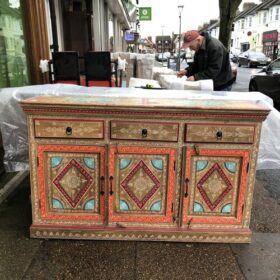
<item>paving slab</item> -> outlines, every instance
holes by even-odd
[[[252,244],[232,244],[230,245],[233,251],[236,256],[242,270],[247,280],[280,280],[280,234],[266,233],[253,233]]]
[[[33,259],[32,263],[22,279],[27,280],[35,279],[38,280],[61,279],[74,280],[83,279],[81,280],[90,279],[98,280],[101,279],[135,279],[135,242],[109,241],[86,241],[64,240],[46,240],[40,250]]]
[[[28,268],[34,256],[39,249],[43,241],[39,240],[30,240],[28,236],[25,235],[18,231],[0,231],[0,275],[1,280],[13,280],[22,279],[25,272]]]
[[[252,211],[252,215],[250,227],[253,232],[274,233],[280,233],[280,198],[275,197],[275,196],[271,189],[265,188],[261,181],[257,180],[255,186],[253,201]]]
[[[162,242],[158,243],[146,242],[137,242],[136,268],[137,270],[136,277],[137,280],[168,279],[202,279],[206,280],[225,279],[236,279],[240,280],[245,279],[242,273],[229,245],[227,244],[214,244],[192,243],[169,243]]]
[[[30,197],[30,188],[29,177],[26,177],[17,188],[14,192],[10,194],[8,198],[0,205],[0,230],[3,231],[17,230],[20,231],[25,232],[26,236],[29,236],[29,228],[32,222],[31,206]]]

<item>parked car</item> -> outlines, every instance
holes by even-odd
[[[241,53],[238,57],[238,65],[239,67],[243,65],[244,65],[250,68],[253,67],[264,66],[268,65],[271,61],[271,59],[267,57],[261,52],[249,51],[245,51],[247,52]]]
[[[160,62],[166,62],[169,57],[171,56],[170,52],[165,52],[163,53],[158,53],[156,56],[156,60]]]
[[[258,91],[263,93],[273,99],[274,103],[274,107],[278,110],[280,110],[280,58],[278,58],[266,67],[265,67],[259,72],[251,76],[251,78],[249,84],[249,91]]]
[[[237,63],[238,61],[238,55],[236,54],[230,53],[230,59],[233,63]]]

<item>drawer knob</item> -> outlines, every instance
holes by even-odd
[[[142,129],[142,137],[145,138],[146,138],[148,134],[148,130],[146,129]]]
[[[66,127],[66,134],[68,135],[72,135],[72,128],[70,127]]]
[[[222,131],[218,131],[216,134],[216,136],[217,140],[221,140],[223,136],[223,135]]]

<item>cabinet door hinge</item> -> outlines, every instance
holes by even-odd
[[[243,216],[244,208],[244,203],[242,206],[241,212],[242,210],[242,214]]]
[[[176,169],[176,161],[174,161],[174,172]]]
[[[172,202],[171,209],[172,214],[174,210],[174,204]]]
[[[247,164],[247,174],[249,171],[249,161]]]

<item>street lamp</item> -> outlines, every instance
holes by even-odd
[[[177,67],[177,71],[180,71],[180,56],[181,40],[181,15],[184,7],[183,5],[179,5],[178,7],[179,13],[179,49],[178,56]]]
[[[164,42],[163,33],[164,26],[163,25],[161,26],[162,30],[162,40],[160,41],[162,41],[161,45],[162,57],[162,66],[163,64],[163,48],[164,44],[163,40]]]

